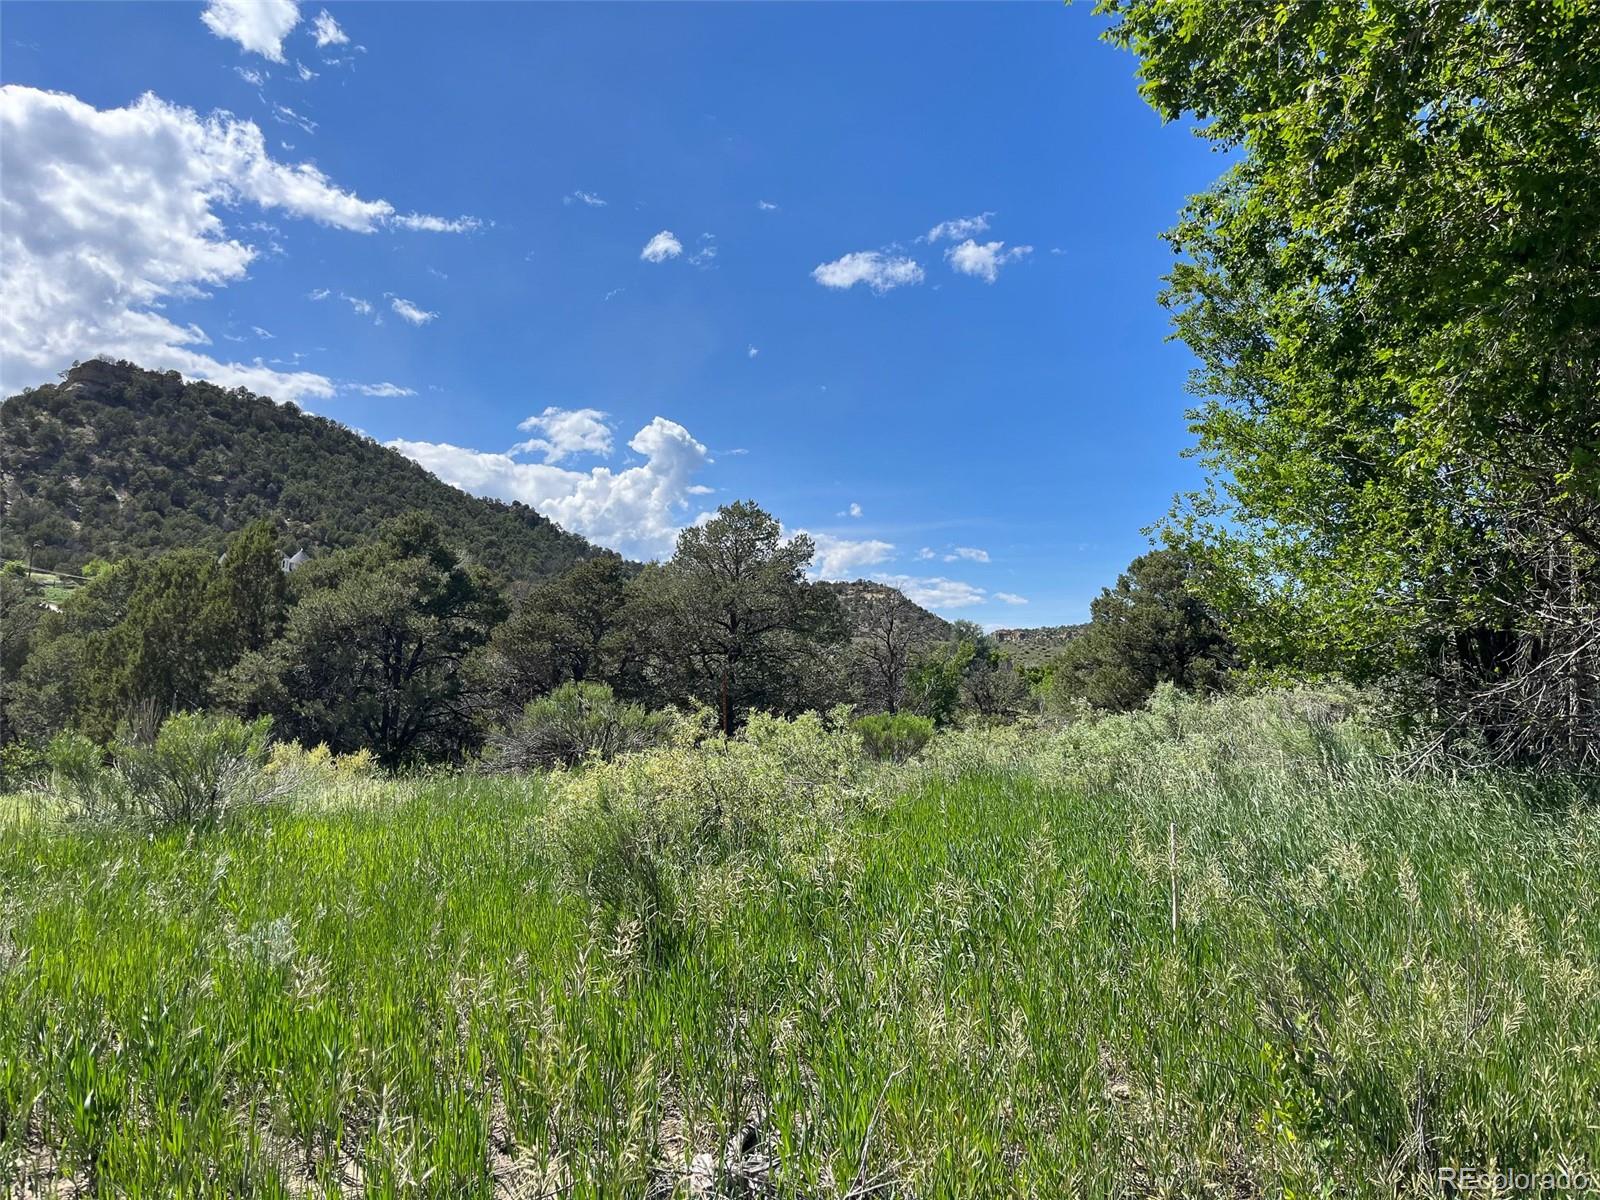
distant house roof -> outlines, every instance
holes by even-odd
[[[282,570],[286,572],[292,572],[310,560],[303,547],[296,551],[292,556],[284,557],[281,562]]]

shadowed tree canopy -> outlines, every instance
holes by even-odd
[[[292,576],[297,599],[281,637],[262,651],[247,656],[231,674],[227,689],[236,704],[250,715],[271,714],[278,730],[307,744],[323,742],[338,753],[369,747],[386,765],[397,765],[419,756],[444,757],[458,751],[472,735],[462,664],[503,616],[503,601],[481,570],[464,566],[431,519],[414,513],[384,525],[374,543],[314,561]]]
[[[848,626],[837,596],[805,579],[815,546],[805,534],[785,539],[777,521],[751,501],[742,501],[721,507],[710,521],[682,531],[670,563],[647,569],[633,585],[655,631],[656,669],[668,691],[715,706],[725,731],[731,731],[741,714],[753,709],[792,712],[822,706],[841,693]]]
[[[1050,665],[1049,698],[1056,704],[1076,696],[1102,709],[1127,710],[1142,706],[1160,682],[1170,682],[1185,690],[1206,691],[1218,688],[1234,660],[1233,648],[1205,602],[1190,587],[1192,563],[1182,551],[1170,548],[1152,551],[1134,560],[1113,588],[1107,589],[1091,604],[1092,621],[1085,632],[1071,641]]]

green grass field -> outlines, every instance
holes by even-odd
[[[0,1171],[23,1194],[274,1196],[1365,1196],[1432,1193],[1439,1166],[1600,1167],[1600,814],[1578,780],[1401,771],[1373,730],[1300,696],[1209,704],[1159,702],[1155,712],[1050,730],[942,734],[926,760],[897,768],[864,765],[846,733],[774,724],[732,748],[681,746],[553,778],[342,781],[203,833],[74,826],[16,800],[0,838]]]

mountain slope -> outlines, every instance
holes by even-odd
[[[1088,623],[1045,627],[1001,629],[994,630],[991,635],[1002,651],[1019,667],[1025,668],[1044,666],[1070,642],[1088,629]]]
[[[386,518],[414,509],[431,514],[470,558],[516,579],[543,580],[590,556],[609,553],[562,529],[526,505],[476,498],[441,482],[416,463],[337,423],[254,394],[97,359],[74,367],[61,383],[26,391],[0,404],[0,557],[25,560],[32,545],[35,565],[74,571],[91,559],[150,553],[182,546],[220,546],[229,532],[259,517],[274,520],[285,548],[334,549],[360,543]]]
[[[954,625],[934,613],[913,603],[895,588],[870,580],[858,580],[850,582],[829,581],[818,584],[839,597],[852,630],[857,637],[863,635],[872,621],[872,604],[890,596],[899,596],[908,607],[907,626],[912,644],[921,646],[947,640],[954,635]]]

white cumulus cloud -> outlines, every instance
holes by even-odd
[[[274,62],[285,62],[282,47],[283,40],[299,20],[299,8],[295,0],[210,0],[200,17],[216,37],[235,41],[245,51],[259,54]]]
[[[652,237],[642,251],[640,256],[642,260],[654,263],[660,263],[682,254],[683,248],[681,243],[672,232],[663,230]]]
[[[942,239],[955,240],[969,238],[975,234],[985,232],[989,227],[988,217],[994,216],[994,212],[986,212],[971,217],[959,218],[941,222],[930,229],[925,237],[928,242],[936,242]]]
[[[375,384],[355,384],[350,386],[350,390],[365,395],[374,397],[393,398],[412,396],[417,394],[413,389],[388,382],[382,382]]]
[[[813,560],[812,574],[819,578],[828,580],[847,579],[858,576],[862,567],[881,563],[893,555],[895,548],[892,543],[875,539],[847,539],[823,533],[810,533],[804,530],[797,530],[812,538],[817,550]]]
[[[1006,251],[1003,242],[997,241],[980,244],[970,238],[946,251],[946,259],[957,272],[981,278],[991,284],[995,282],[1002,265],[1016,261],[1032,252],[1033,247],[1028,245],[1016,246]]]
[[[317,47],[325,48],[331,45],[343,45],[348,43],[350,39],[327,10],[322,9],[314,20],[312,30]]]
[[[519,443],[509,451],[511,455],[541,453],[546,463],[556,463],[573,454],[582,453],[609,455],[612,450],[612,431],[605,421],[607,413],[591,408],[567,410],[552,406],[535,416],[530,416],[518,425],[519,430],[539,435]]]
[[[864,284],[880,295],[899,286],[921,283],[924,277],[923,268],[911,258],[886,255],[878,251],[861,251],[847,254],[832,262],[821,264],[813,270],[812,276],[820,285],[834,289],[848,289],[859,283]]]
[[[386,444],[415,460],[441,479],[468,492],[527,503],[568,530],[625,554],[654,558],[670,554],[694,492],[694,477],[710,460],[709,451],[678,423],[656,416],[629,441],[628,446],[646,461],[618,471],[602,465],[583,473],[548,464],[522,463],[505,454],[482,452],[448,444],[398,440]]]
[[[1013,593],[1005,592],[995,592],[992,597],[998,601],[1010,605],[1025,605],[1029,603],[1027,598]]]
[[[42,381],[74,360],[106,355],[293,400],[334,395],[335,383],[320,374],[218,360],[207,351],[213,340],[199,324],[176,322],[162,310],[169,301],[197,299],[243,278],[262,251],[245,239],[256,209],[274,209],[348,232],[369,233],[394,224],[394,205],[347,192],[310,164],[289,165],[271,158],[259,127],[222,112],[206,117],[148,94],[127,107],[99,110],[72,96],[8,84],[0,89],[0,281],[0,385],[7,391]]]
[[[985,589],[960,581],[937,577],[916,577],[899,574],[876,574],[873,579],[898,589],[916,604],[937,611],[965,608],[983,604],[988,599]]]
[[[423,309],[407,299],[396,296],[390,296],[390,307],[394,313],[413,325],[422,326],[436,319],[439,314]]]

